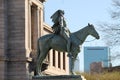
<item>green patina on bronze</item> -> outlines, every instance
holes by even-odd
[[[36,64],[37,62],[36,70],[36,74],[37,72],[36,76],[40,76],[42,75],[41,70],[42,64],[48,53],[50,49],[52,49],[62,52],[68,52],[68,56],[69,56],[71,62],[70,67],[70,73],[73,74],[74,63],[78,54],[80,51],[80,47],[83,43],[87,37],[89,35],[90,35],[96,38],[97,39],[101,38],[99,36],[99,35],[95,29],[93,25],[88,23],[88,25],[82,29],[77,31],[73,33],[70,33],[69,29],[67,27],[63,16],[64,12],[61,10],[59,10],[57,11],[53,14],[51,18],[53,18],[52,20],[54,23],[52,27],[54,32],[55,33],[45,35],[39,38],[38,41],[37,46],[38,44],[37,55]],[[58,18],[61,17],[61,15],[59,15],[57,14],[62,14],[62,18],[63,19]],[[59,21],[56,20],[60,19]]]

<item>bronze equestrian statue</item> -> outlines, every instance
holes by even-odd
[[[70,73],[73,74],[74,63],[78,54],[80,51],[80,47],[83,43],[87,37],[89,35],[90,35],[96,38],[97,39],[101,38],[99,36],[99,35],[95,29],[93,25],[88,23],[89,24],[85,27],[73,33],[70,33],[69,29],[67,27],[66,23],[64,19],[64,11],[60,10],[57,11],[51,16],[52,20],[54,23],[52,27],[52,28],[54,32],[55,33],[45,35],[39,38],[37,43],[38,47],[37,52],[37,59],[36,64],[37,62],[36,71],[36,76],[38,76],[42,75],[41,70],[42,64],[48,53],[50,49],[52,49],[62,52],[68,52],[68,56],[69,56],[71,60],[71,64]]]

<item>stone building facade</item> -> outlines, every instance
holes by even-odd
[[[29,75],[28,68],[27,64],[28,64],[26,60],[29,59],[30,55],[30,52],[34,50],[35,52],[37,48],[36,46],[37,44],[37,39],[41,36],[47,34],[52,33],[52,31],[49,25],[46,24],[43,19],[44,9],[43,11],[44,7],[43,4],[44,0],[0,0],[0,80],[29,80]],[[60,75],[69,74],[69,64],[68,66],[69,61],[66,54],[61,52],[58,52],[54,50],[50,50],[49,54],[46,59],[47,60],[49,64],[48,69],[44,71],[44,74],[51,75]]]

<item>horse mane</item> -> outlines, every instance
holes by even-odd
[[[86,27],[84,27],[77,31],[70,34],[74,34],[76,36],[79,32],[79,34],[83,33],[84,29],[88,27],[87,25]]]

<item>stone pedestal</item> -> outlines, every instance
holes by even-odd
[[[35,77],[34,76],[32,80],[82,80],[81,76],[79,75],[61,75],[57,76],[45,76]]]

